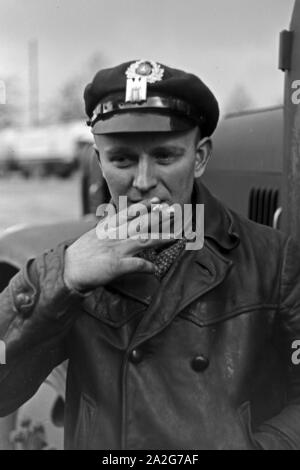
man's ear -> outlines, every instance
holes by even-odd
[[[198,178],[202,176],[206,168],[206,166],[208,162],[212,152],[212,142],[210,138],[206,136],[206,138],[199,140],[199,141],[196,146],[196,152],[195,169],[194,174],[195,178]]]

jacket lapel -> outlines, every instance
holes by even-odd
[[[185,251],[180,255],[164,278],[155,297],[149,307],[147,313],[140,323],[132,340],[131,347],[135,347],[145,340],[158,333],[170,323],[176,315],[197,299],[203,296],[223,282],[234,263],[227,255],[239,245],[240,239],[233,222],[231,212],[217,200],[200,181],[195,181],[193,196],[193,202],[204,204],[205,243],[201,250],[193,251]]]
[[[123,276],[116,280],[111,283],[110,286],[121,294],[129,297],[138,301],[147,306],[149,306],[153,297],[156,293],[159,288],[160,282],[153,274],[139,273],[134,273],[124,276]]]
[[[180,312],[197,299],[203,296],[223,282],[233,263],[229,260],[221,256],[216,252],[206,243],[202,250],[195,252],[184,252],[176,261],[162,282],[158,291],[153,301],[148,308],[147,315],[144,316],[140,323],[132,340],[131,347],[135,347],[142,342],[157,334],[167,326],[174,318]]]

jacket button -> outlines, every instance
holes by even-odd
[[[141,362],[143,358],[143,354],[141,350],[139,349],[133,349],[130,354],[129,357],[130,362],[137,364]]]
[[[208,368],[209,364],[209,359],[206,357],[202,355],[198,355],[192,359],[191,364],[192,368],[197,372],[202,372]]]

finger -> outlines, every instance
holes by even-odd
[[[185,229],[184,224],[187,226],[192,223],[192,218],[183,217],[182,212],[180,207],[178,213],[178,205],[170,206],[166,204],[159,204],[159,207],[154,211],[161,215],[159,221],[159,231],[162,235],[162,238],[165,239],[173,240],[182,238]]]
[[[125,255],[127,254],[134,255],[142,250],[146,248],[160,246],[167,244],[171,241],[176,239],[173,230],[170,230],[171,221],[170,214],[167,210],[168,206],[160,212],[162,213],[156,212],[142,217],[129,223],[128,226],[128,233],[129,237],[126,241],[125,239],[122,248],[122,254]]]
[[[173,223],[174,213],[174,208],[165,203],[161,203],[158,210],[147,212],[144,205],[142,206],[143,214],[128,222],[128,219],[123,225],[117,226],[114,224],[109,225],[108,220],[97,225],[96,231],[98,239],[103,240],[107,240],[108,239],[121,241],[130,240],[127,246],[119,248],[125,248],[124,252],[121,250],[122,255],[131,254],[131,255],[136,253],[142,249],[141,245],[152,246],[165,243],[177,238],[174,234],[174,227]],[[152,206],[154,199],[148,201]],[[136,240],[138,243],[132,243],[132,240]],[[136,203],[135,208],[139,207]]]
[[[157,205],[160,203],[160,199],[157,197],[156,197],[149,199],[145,199],[137,203],[135,203],[130,206],[129,206],[127,214],[129,219],[131,219],[137,217],[141,211],[145,214],[146,212],[150,211],[153,205]]]
[[[122,239],[127,238],[127,228],[128,222],[138,217],[145,216],[148,214],[151,209],[151,206],[155,204],[157,205],[161,200],[157,197],[152,198],[143,200],[138,203],[132,204],[128,209],[127,205],[124,209],[117,213],[112,212],[111,215],[109,215],[100,219],[97,225],[96,230],[97,237],[102,240],[109,239],[114,239],[114,240],[122,238]],[[106,213],[108,213],[107,208],[106,204]]]
[[[117,213],[115,213],[113,209],[110,216],[107,208],[108,204],[104,205],[104,208],[100,208],[98,211],[99,213],[100,219],[98,223],[104,223],[109,221],[111,225],[117,226],[127,222],[127,220],[130,220],[138,216],[141,212],[144,214],[149,211],[153,207],[160,207],[160,198],[156,197],[145,199],[126,207]]]
[[[145,249],[153,247],[158,247],[166,245],[170,243],[170,239],[164,239],[160,238],[155,240],[150,238],[146,240],[140,239],[136,238],[138,239],[129,239],[125,240],[120,248],[120,255],[127,257],[128,256],[134,256],[138,253]],[[162,234],[157,234],[160,235]]]
[[[141,258],[135,257],[126,257],[128,258],[124,258],[120,259],[118,269],[119,274],[122,275],[132,272],[154,273],[155,269],[155,268],[154,264],[148,261]]]
[[[99,238],[108,238],[121,240],[122,239],[138,237],[139,239],[139,235],[148,233],[151,222],[151,215],[150,208],[151,210],[150,200],[146,200],[144,204],[140,203],[134,205],[134,210],[132,210],[130,206],[128,215],[125,211],[118,213],[119,218],[118,222],[113,227],[113,224],[101,225],[99,228]],[[160,214],[156,213],[154,219],[155,226],[154,230],[158,232],[159,220]],[[147,234],[143,239],[148,238]]]
[[[108,238],[117,239],[118,237],[118,233],[122,234],[122,238],[126,238],[124,234],[127,233],[127,224],[132,220],[138,218],[145,217],[153,211],[162,211],[163,208],[167,211],[172,211],[166,203],[160,203],[160,199],[158,197],[154,197],[150,199],[145,199],[137,203],[133,204],[129,207],[126,207],[116,214],[111,215],[106,217],[102,219],[98,222],[97,231],[99,238],[104,239]]]
[[[141,238],[144,240],[151,239],[155,240],[162,239],[172,239],[173,230],[171,230],[171,226],[173,226],[173,221],[174,213],[171,207],[164,203],[159,211],[158,210],[143,215],[129,222],[128,227],[128,237],[134,239]]]
[[[170,212],[174,212],[174,208],[168,204],[166,203],[159,203],[155,204],[151,204],[151,211],[154,212],[159,212],[163,210],[166,210]]]

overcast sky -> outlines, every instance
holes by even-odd
[[[265,106],[276,104],[282,99],[283,74],[277,70],[279,32],[289,26],[294,0],[59,0],[0,0],[0,79],[13,74],[21,78],[25,91],[28,85],[28,41],[35,38],[39,44],[40,96],[44,106],[54,97],[61,85],[73,75],[81,71],[90,56],[98,52],[103,55],[103,66],[116,64],[131,59],[152,59],[178,68],[182,68],[200,75],[211,87],[224,107],[233,89],[240,83],[246,86],[256,105]]]

